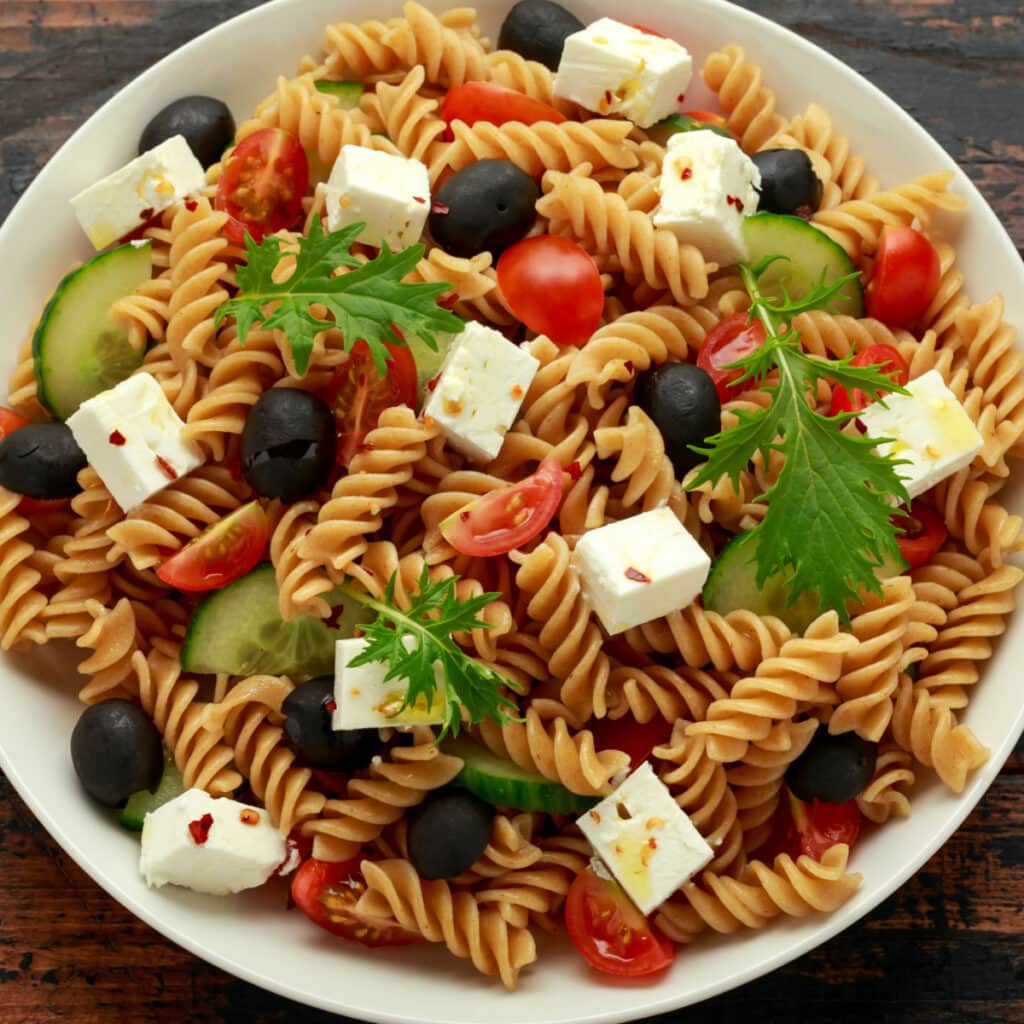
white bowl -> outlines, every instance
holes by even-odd
[[[966,720],[994,753],[958,799],[935,783],[919,786],[911,819],[892,823],[870,835],[855,851],[853,866],[865,876],[857,897],[832,916],[780,923],[761,933],[703,942],[679,956],[672,971],[652,982],[626,984],[591,972],[564,940],[545,943],[539,964],[523,973],[519,991],[511,995],[435,946],[373,952],[333,940],[296,913],[285,913],[283,885],[236,898],[214,899],[179,890],[148,891],[137,874],[138,841],[118,828],[79,791],[66,742],[78,713],[72,651],[44,648],[31,656],[0,659],[0,766],[55,839],[112,896],[167,937],[237,976],[304,1003],[370,1021],[450,1024],[626,1021],[677,1008],[736,987],[807,952],[861,917],[908,879],[959,826],[992,781],[1024,727],[1016,666],[1024,660],[1024,630],[1015,627],[1005,638],[966,714]],[[9,334],[2,354],[5,372],[44,298],[72,262],[91,252],[68,207],[68,197],[132,157],[141,129],[156,110],[185,92],[221,96],[241,118],[273,87],[277,73],[290,74],[301,54],[318,49],[326,22],[397,14],[400,0],[276,0],[216,28],[163,60],[112,99],[78,131],[41,173],[0,231],[0,305]],[[572,4],[584,21],[607,15],[629,22],[644,20],[688,44],[699,65],[707,53],[730,40],[764,65],[783,112],[794,114],[812,100],[823,103],[880,180],[890,185],[954,163],[912,119],[864,79],[821,50],[769,21],[718,0],[677,2],[592,0]],[[1012,243],[975,187],[959,172],[956,187],[968,199],[968,213],[951,232],[975,300],[1000,290],[1007,296],[1009,319],[1024,325],[1024,270]],[[494,33],[509,3],[479,0],[484,25]],[[696,83],[689,102],[697,109],[709,98]],[[1009,499],[1018,510],[1024,506],[1019,491]]]

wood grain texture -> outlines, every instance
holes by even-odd
[[[1024,755],[1018,753],[962,829],[911,882],[859,925],[787,968],[706,1005],[657,1019],[695,1024],[799,1024],[809,1020],[830,1024],[991,1024],[1024,1021]],[[98,889],[52,841],[0,776],[0,1024],[180,1024],[326,1024],[342,1020],[272,996],[209,967],[155,934]],[[855,67],[905,107],[960,161],[998,212],[1018,247],[1024,249],[1024,5],[1006,0],[829,0],[740,0],[741,5],[787,25]],[[141,70],[214,24],[259,4],[259,0],[0,0],[0,218],[4,217],[50,155],[87,116]]]

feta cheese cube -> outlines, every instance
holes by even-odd
[[[138,373],[83,403],[66,422],[89,462],[120,507],[127,512],[176,480],[202,465],[205,459],[200,446],[184,437],[185,425],[170,404],[158,382],[149,373]]]
[[[669,139],[660,182],[661,203],[652,216],[655,226],[670,230],[681,242],[697,246],[707,260],[726,266],[746,260],[747,250],[742,229],[744,216],[757,212],[761,176],[758,167],[736,142],[708,130],[675,134]]]
[[[365,222],[366,226],[358,237],[361,242],[379,247],[386,241],[392,251],[400,251],[417,242],[422,234],[431,208],[431,194],[427,168],[422,162],[353,145],[346,145],[341,150],[327,183],[318,187],[324,196],[329,230],[333,232],[357,222]]]
[[[191,789],[146,815],[141,836],[140,870],[147,885],[154,888],[171,884],[214,895],[226,895],[262,885],[289,857],[285,838],[271,822],[267,812],[227,798],[214,799],[201,789]]]
[[[133,160],[122,168],[74,196],[71,203],[80,224],[96,249],[102,249],[135,230],[152,217],[184,199],[188,195],[198,193],[205,185],[205,171],[182,135],[171,138]]]
[[[362,639],[344,639],[336,641],[335,680],[335,709],[332,716],[332,728],[337,731],[393,726],[430,725],[444,725],[446,701],[446,679],[439,663],[433,665],[436,687],[430,706],[421,695],[412,706],[401,709],[407,691],[408,679],[385,680],[389,667],[384,663],[376,662],[352,668],[349,663],[366,648],[366,641]],[[412,649],[413,641],[407,637],[403,640],[408,651]]]
[[[572,559],[581,574],[584,590],[607,632],[614,635],[688,606],[701,591],[710,570],[711,559],[668,508],[660,508],[587,532],[577,543]]]
[[[970,464],[984,444],[981,434],[954,394],[948,389],[939,370],[932,370],[907,384],[908,395],[886,395],[883,402],[870,403],[858,416],[869,437],[891,439],[877,447],[879,454],[906,462],[895,467],[911,498],[915,498]]]
[[[641,127],[648,127],[677,111],[689,86],[692,75],[692,58],[686,49],[675,41],[655,36],[609,18],[603,18],[566,38],[553,89],[554,95],[574,102],[601,115],[621,114]]]
[[[435,386],[424,407],[424,416],[431,418],[440,425],[452,447],[474,460],[488,462],[496,457],[540,366],[539,361],[523,348],[508,341],[500,332],[471,321],[452,343]]]
[[[649,762],[645,762],[631,774],[617,790],[579,818],[577,824],[592,846],[642,913],[649,914],[689,879],[707,865],[713,857],[713,851],[658,777]]]

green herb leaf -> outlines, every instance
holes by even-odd
[[[453,576],[432,582],[425,566],[418,582],[418,590],[407,612],[394,606],[395,575],[390,580],[382,602],[346,583],[337,590],[379,614],[377,619],[361,627],[366,641],[366,649],[349,663],[354,667],[380,661],[389,665],[386,680],[408,680],[408,687],[402,708],[415,705],[420,697],[430,706],[437,688],[434,666],[439,665],[446,682],[446,717],[441,735],[458,734],[464,708],[471,723],[476,724],[488,717],[499,722],[510,720],[506,710],[517,711],[516,705],[505,688],[517,689],[514,683],[493,669],[474,660],[454,642],[451,633],[492,626],[477,617],[484,607],[501,597],[500,593],[490,592],[464,600],[459,599],[456,588],[459,577]]]
[[[809,590],[817,594],[820,611],[835,609],[848,623],[847,602],[861,598],[864,589],[880,594],[881,585],[874,572],[888,556],[899,558],[890,496],[909,500],[893,459],[880,456],[874,448],[882,440],[844,433],[841,429],[856,413],[830,417],[814,410],[809,400],[820,380],[877,395],[905,391],[878,367],[851,366],[852,356],[836,361],[805,354],[790,323],[801,312],[828,307],[847,278],[826,285],[823,278],[805,299],[773,298],[760,292],[759,277],[778,257],[773,257],[754,268],[741,264],[740,271],[752,301],[751,317],[763,322],[767,339],[761,348],[734,365],[744,370],[744,378],[760,382],[773,397],[767,409],[739,412],[737,425],[710,438],[706,447],[694,448],[708,459],[689,485],[691,489],[727,476],[736,484],[756,452],[767,459],[772,451],[782,452],[786,461],[774,486],[760,499],[769,505],[763,521],[752,531],[757,533],[758,586],[779,571],[790,577],[790,603]]]
[[[363,264],[349,251],[366,224],[358,223],[326,235],[317,218],[313,219],[308,237],[299,237],[295,271],[284,283],[276,283],[272,276],[282,257],[281,239],[269,234],[259,245],[246,236],[247,263],[236,270],[240,294],[219,307],[214,317],[218,326],[226,317],[235,317],[240,341],[244,344],[253,326],[282,330],[289,339],[298,374],[305,374],[316,335],[334,325],[342,331],[346,352],[360,339],[368,344],[379,376],[384,376],[389,355],[384,343],[404,345],[400,332],[417,335],[436,351],[436,332],[459,333],[465,323],[452,312],[437,305],[437,299],[453,287],[447,282],[405,284],[402,279],[414,269],[425,251],[421,244],[393,254],[385,243],[378,257]],[[313,313],[313,305],[325,307],[331,317],[325,320]],[[347,273],[332,277],[337,268],[353,268]]]

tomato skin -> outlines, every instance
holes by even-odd
[[[516,484],[490,492],[445,519],[440,525],[441,534],[459,552],[466,555],[487,557],[504,554],[529,542],[544,530],[556,513],[562,498],[563,471],[558,458],[548,458],[542,462],[535,473]]]
[[[738,382],[743,373],[739,368],[725,369],[727,365],[746,357],[763,345],[766,337],[764,326],[759,319],[750,324],[747,313],[739,313],[726,318],[708,333],[698,354],[697,366],[707,372],[715,383],[720,400],[723,404],[755,385],[749,381]]]
[[[205,530],[157,568],[157,577],[176,589],[187,592],[202,592],[221,588],[246,574],[261,560],[268,544],[270,532],[266,514],[257,500],[241,507]]]
[[[935,248],[922,233],[913,228],[899,225],[890,225],[883,228],[871,277],[867,287],[867,316],[878,320],[893,328],[909,328],[926,310],[937,294],[941,277],[941,261]]]
[[[441,116],[449,125],[457,119],[471,126],[479,121],[500,125],[510,121],[530,125],[539,122],[563,123],[567,119],[562,113],[547,104],[511,89],[488,82],[469,82],[449,89],[444,98],[441,108]]]
[[[876,344],[868,347],[855,356],[851,365],[861,367],[874,365],[883,367],[886,373],[899,385],[905,386],[909,379],[909,369],[904,359],[894,347],[886,344]],[[843,385],[836,385],[833,390],[829,413],[830,417],[842,413],[859,412],[876,399],[861,389],[854,389],[852,396]]]
[[[911,506],[909,515],[901,515],[894,517],[895,524],[907,532],[897,536],[897,543],[902,557],[908,564],[909,569],[916,569],[930,562],[943,546],[948,536],[948,531],[943,520],[933,508],[923,503],[915,501]]]
[[[241,141],[225,162],[215,201],[216,208],[229,214],[230,218],[224,229],[225,236],[233,242],[242,243],[247,232],[258,243],[268,234],[294,226],[303,214],[302,202],[309,180],[308,158],[298,139],[282,129],[267,128],[258,130]]]
[[[589,965],[603,972],[621,977],[640,977],[664,970],[675,960],[676,946],[657,932],[628,898],[616,882],[600,877],[588,866],[572,882],[566,899],[565,918],[570,939]]]
[[[354,913],[354,905],[366,887],[359,872],[360,857],[336,864],[311,858],[303,863],[291,880],[291,898],[312,922],[337,936],[373,948],[408,944],[420,941],[420,936],[393,924],[377,923],[362,919]]]
[[[786,788],[787,799],[780,807],[780,812],[788,817],[788,824],[785,829],[785,840],[784,851],[795,859],[802,855],[806,855],[817,861],[834,845],[842,843],[852,848],[858,839],[864,819],[854,799],[841,804],[823,802],[816,798],[808,803],[800,800]]]
[[[586,727],[593,735],[596,749],[601,750],[607,749],[623,751],[630,756],[630,766],[633,771],[649,758],[654,748],[667,743],[673,728],[658,716],[643,724],[630,717],[615,720],[607,718],[589,722]]]
[[[497,268],[498,284],[513,313],[532,331],[546,335],[558,345],[583,345],[597,329],[604,307],[604,295],[600,274],[591,256],[574,240],[560,236],[543,235],[524,239],[507,249],[500,257]]]

